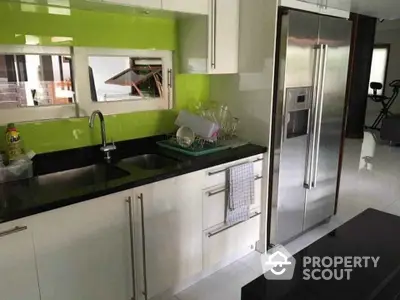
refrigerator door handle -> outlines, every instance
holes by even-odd
[[[322,72],[320,82],[320,86],[317,100],[316,115],[316,131],[314,131],[316,139],[314,150],[314,164],[313,171],[312,188],[315,188],[317,184],[318,167],[320,147],[320,141],[321,131],[322,117],[324,98],[325,79],[326,75],[327,56],[328,52],[328,45],[324,44],[326,45],[322,45],[322,54],[323,59],[322,68]]]
[[[313,88],[312,104],[310,112],[310,119],[308,127],[312,130],[309,130],[309,139],[307,147],[308,148],[308,152],[305,175],[304,188],[309,189],[313,188],[311,182],[312,172],[313,168],[314,170],[315,152],[316,137],[317,125],[318,99],[320,90],[320,78],[323,60],[323,45],[321,44],[315,47],[316,52],[315,67],[314,71]]]

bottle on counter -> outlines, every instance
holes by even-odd
[[[23,149],[21,137],[19,133],[14,124],[15,123],[10,123],[7,125],[5,137],[6,135],[6,153],[8,160],[9,163],[13,163],[11,162],[18,160],[23,154]]]

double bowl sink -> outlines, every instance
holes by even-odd
[[[122,178],[130,175],[129,172],[117,166],[111,164],[101,163],[79,168],[43,175],[36,177],[35,180],[40,186],[62,186],[63,189],[71,189],[78,186],[90,186],[92,185]],[[169,158],[156,154],[145,154],[137,156],[123,159],[117,164],[129,168],[134,167],[143,170],[159,170],[176,166],[179,162]]]

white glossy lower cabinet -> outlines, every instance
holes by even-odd
[[[214,228],[210,230],[204,231],[203,238],[203,268],[207,270],[220,263],[223,262],[227,263],[232,262],[244,256],[254,250],[255,244],[259,239],[260,215],[258,215],[242,223],[238,224],[226,229],[222,226],[219,228]]]
[[[36,268],[33,244],[30,224],[27,224],[25,219],[17,221],[5,223],[0,225],[0,298],[6,300],[39,300],[40,298]]]
[[[147,185],[133,190],[136,195],[135,216],[135,225],[136,231],[135,238],[137,242],[136,255],[136,262],[138,275],[138,285],[142,292],[147,293],[147,298],[149,299],[171,288],[188,278],[202,271],[202,208],[201,181],[197,178],[203,174],[196,172]],[[139,293],[139,299],[144,299],[143,294]],[[145,258],[143,258],[143,246],[145,250]],[[144,217],[142,220],[142,212]]]
[[[203,220],[203,229],[205,230],[210,228],[214,226],[223,224],[225,220],[226,208],[226,202],[228,189],[226,185],[213,188],[203,191],[203,200],[202,202],[203,206],[202,210]],[[250,207],[250,212],[260,211],[261,203],[261,177],[257,176],[254,183],[254,203]]]
[[[132,286],[132,275],[130,247],[129,214],[127,199],[131,195],[131,191],[125,191],[47,212],[32,217],[34,238],[41,295],[41,300],[124,300],[131,299],[133,295]],[[23,299],[35,299],[30,296]]]

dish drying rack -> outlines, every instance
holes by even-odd
[[[199,156],[213,153],[231,148],[237,147],[249,143],[246,141],[241,140],[235,136],[222,135],[218,137],[215,141],[196,136],[194,142],[189,146],[182,146],[182,143],[179,143],[179,138],[173,134],[167,135],[165,140],[158,141],[157,144],[161,147],[180,152],[188,155],[195,156]]]

